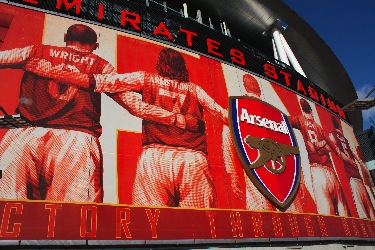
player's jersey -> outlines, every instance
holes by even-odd
[[[39,127],[56,128],[83,131],[99,137],[101,133],[100,117],[101,107],[101,101],[100,94],[71,85],[62,83],[58,83],[48,79],[40,77],[36,75],[26,71],[22,80],[20,95],[20,103],[18,109],[21,115],[27,119],[32,124]],[[60,47],[44,45],[37,45],[32,49],[29,59],[37,58],[47,60],[54,66],[59,66],[64,70],[71,72],[80,72],[86,74],[90,74],[101,73],[108,62],[93,53],[87,52],[81,52],[68,47]]]
[[[355,158],[348,141],[341,132],[335,130],[330,132],[330,136],[332,136],[335,142],[335,144],[341,152],[348,156],[348,158],[353,159],[354,161]],[[362,180],[359,170],[357,166],[344,161],[344,165],[345,169],[346,172],[349,177],[357,178]]]
[[[184,115],[189,114],[201,119],[203,114],[203,109],[197,98],[196,89],[195,85],[191,83],[181,82],[164,77],[157,74],[152,74],[146,73],[142,93],[144,103],[145,102],[157,106],[174,113],[180,113]],[[173,126],[169,126],[154,122],[145,120],[143,120],[143,145],[156,144],[161,144],[178,147],[183,147],[207,153],[206,137],[203,131],[193,132]]]
[[[314,121],[309,120],[303,116],[294,116],[289,119],[293,127],[300,130],[302,134],[305,143],[311,142],[315,147],[316,151],[312,152],[311,151],[308,146],[306,148],[308,152],[308,157],[311,164],[315,163],[326,166],[332,166],[332,164],[328,153],[325,147],[318,147],[317,143],[325,140],[325,137],[320,126]]]

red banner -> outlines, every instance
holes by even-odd
[[[214,239],[277,238],[332,237],[347,238],[374,238],[375,221],[361,219],[307,214],[300,214],[236,210],[194,209],[151,207],[118,206],[95,204],[79,204],[11,201],[1,201],[0,206],[2,216],[0,232],[2,239],[45,240],[144,240]]]

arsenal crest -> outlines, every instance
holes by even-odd
[[[246,174],[260,191],[264,195],[279,208],[285,207],[293,198],[297,190],[301,175],[299,150],[295,136],[286,115],[276,108],[267,103],[255,98],[240,96],[242,97],[230,97],[229,102],[229,118],[233,137],[236,150]]]

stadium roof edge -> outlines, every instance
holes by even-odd
[[[341,103],[346,104],[358,98],[353,84],[345,69],[332,50],[311,26],[293,10],[281,0],[207,0],[203,1],[197,0],[186,0],[186,2],[200,7],[204,10],[226,22],[230,28],[240,31],[244,36],[251,37],[257,44],[261,46],[260,50],[269,51],[272,49],[271,39],[262,33],[279,18],[288,24],[288,28],[285,30],[284,35],[307,76],[307,78],[338,99]],[[362,130],[363,125],[361,112],[357,111],[348,113],[350,121],[357,133]]]

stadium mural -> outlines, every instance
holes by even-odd
[[[275,67],[265,61],[262,75],[165,43],[95,25],[0,3],[0,11],[7,25],[3,32],[4,38],[0,48],[0,105],[5,113],[19,115],[32,126],[0,130],[0,212],[2,216],[0,235],[1,239],[33,240],[128,240],[129,244],[144,244],[146,240],[191,240],[196,243],[208,240],[252,238],[293,238],[324,237],[375,238],[374,186],[361,158],[358,145],[352,129],[343,119],[344,113],[333,112],[333,107],[300,92],[313,93],[310,86],[305,89],[299,82],[293,91],[290,85],[276,81]]]

